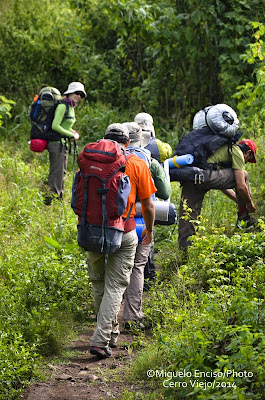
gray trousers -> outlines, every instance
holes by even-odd
[[[190,244],[189,237],[195,234],[194,224],[190,221],[197,219],[200,214],[204,197],[207,192],[212,189],[216,189],[220,190],[225,189],[234,189],[236,185],[235,177],[233,169],[228,168],[210,172],[209,170],[204,170],[205,179],[204,183],[200,184],[187,183],[183,183],[180,205],[179,213],[178,234],[179,248],[185,250]],[[245,205],[241,197],[237,194],[237,201],[239,206]],[[250,192],[250,190],[247,172],[245,172],[245,180]],[[191,211],[185,211],[187,206]]]
[[[98,279],[104,267],[105,255],[88,252],[87,257],[88,271],[94,294],[95,305],[97,316],[97,326],[91,338],[90,345],[100,347],[107,347],[112,336],[117,337],[119,333],[119,325],[117,319],[121,304],[124,292],[129,283],[134,262],[135,255],[138,239],[135,229],[123,235],[122,246],[114,253],[109,255],[107,265],[104,274]]]
[[[142,298],[144,282],[144,269],[147,262],[150,251],[151,245],[152,244],[146,245],[139,243],[137,247],[132,273],[130,278],[130,282],[124,294],[124,304],[123,317],[125,321],[138,321],[143,318],[142,305]]]
[[[68,159],[68,147],[65,143],[52,142],[48,142],[48,148],[50,164],[48,182],[49,189],[51,194],[54,194],[58,196],[58,198],[62,199],[64,194],[64,185]]]

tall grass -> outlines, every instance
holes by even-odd
[[[84,321],[93,311],[92,296],[85,263],[85,255],[76,245],[76,219],[70,207],[70,188],[73,174],[69,171],[67,178],[66,196],[63,202],[54,203],[49,207],[44,205],[42,189],[48,165],[46,154],[30,156],[30,162],[23,160],[28,157],[28,147],[23,151],[5,142],[0,142],[0,179],[1,183],[0,200],[0,232],[2,240],[0,251],[0,323],[1,327],[0,340],[0,359],[2,364],[0,370],[0,399],[17,399],[19,391],[25,386],[32,376],[35,361],[42,355],[49,355],[59,352],[64,341],[71,332],[73,321]]]

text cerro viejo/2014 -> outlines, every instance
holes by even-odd
[[[245,378],[243,377],[251,378],[254,376],[253,372],[244,370],[242,371],[229,370],[221,371],[216,371],[212,370],[208,371],[202,371],[198,370],[190,371],[186,371],[185,369],[181,371],[170,371],[163,369],[159,370],[158,369],[154,370],[147,370],[147,377],[152,378],[163,378],[163,386],[167,388],[169,387],[182,388],[186,388],[189,386],[193,388],[200,388],[204,390],[208,388],[231,388],[235,389],[237,386],[234,381],[223,381],[220,379],[231,378]],[[188,378],[190,379],[176,381],[172,381],[172,378]],[[207,378],[215,378],[211,380],[207,380]],[[205,379],[202,381],[198,379]]]

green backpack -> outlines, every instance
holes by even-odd
[[[59,90],[55,88],[51,87],[45,87],[41,89],[38,95],[35,96],[34,100],[31,105],[29,111],[29,117],[31,122],[31,126],[30,139],[39,139],[48,140],[49,138],[48,132],[51,131],[51,127],[54,115],[55,109],[61,99],[61,94]]]

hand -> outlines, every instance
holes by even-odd
[[[151,243],[152,241],[153,236],[153,232],[151,231],[152,232],[148,231],[145,227],[142,232],[142,233],[141,237],[143,238],[142,243],[143,245],[147,245]]]
[[[257,209],[256,208],[252,200],[251,201],[248,205],[247,203],[246,207],[248,212],[253,212]]]
[[[75,130],[73,133],[74,137],[73,135],[74,140],[78,140],[80,136],[79,135]]]

